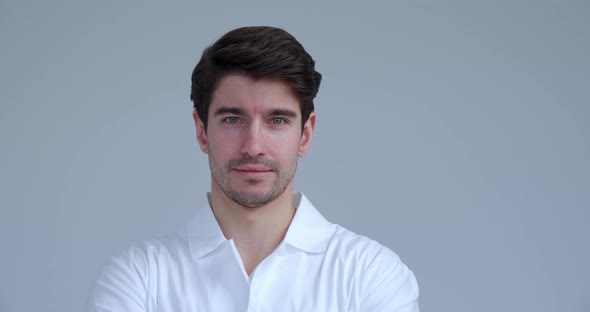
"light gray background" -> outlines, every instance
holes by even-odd
[[[309,1],[212,3],[148,1],[0,1],[0,195],[0,311],[81,311],[92,282],[108,257],[143,239],[171,232],[183,225],[210,186],[207,161],[196,145],[189,98],[190,74],[203,49],[228,30],[243,25],[274,25],[287,29],[299,39],[315,59],[324,79],[316,104],[318,116],[317,130],[310,154],[300,161],[296,188],[306,194],[328,219],[379,241],[396,251],[415,273],[420,283],[422,311],[590,311],[590,164],[590,42],[590,5],[588,1],[505,1],[497,2],[395,1],[371,4],[315,3]]]

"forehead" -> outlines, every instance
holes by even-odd
[[[271,109],[288,109],[293,110],[300,116],[300,109],[299,102],[290,85],[284,81],[277,78],[270,78],[268,77],[255,79],[244,75],[233,74],[224,77],[220,80],[212,96],[211,104],[209,109],[210,113],[221,107],[237,107],[242,109],[251,113],[259,112]]]

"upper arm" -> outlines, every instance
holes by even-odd
[[[419,292],[417,282],[414,275],[409,269],[394,252],[385,247],[381,247],[374,258],[370,263],[366,271],[363,284],[365,292],[362,298],[360,310],[368,312],[384,311],[393,312],[419,312],[418,300]]]
[[[147,258],[145,252],[138,248],[132,248],[117,257],[112,258],[104,266],[101,273],[95,282],[87,304],[87,312],[147,312]]]

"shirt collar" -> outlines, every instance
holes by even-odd
[[[293,194],[293,204],[297,209],[294,217],[289,227],[283,242],[279,245],[279,249],[284,248],[284,243],[304,251],[312,253],[320,253],[326,250],[329,241],[334,231],[332,224],[326,220],[305,196],[301,193]],[[199,208],[195,216],[189,221],[187,230],[189,247],[192,258],[196,260],[216,249],[218,246],[227,241],[212,211],[208,197]]]
[[[206,198],[197,210],[196,214],[189,222],[187,228],[188,240],[191,256],[195,260],[209,253],[214,250],[220,245],[227,240],[224,235],[212,211],[208,196]]]
[[[334,231],[334,227],[320,213],[302,193],[298,193],[293,195],[293,204],[297,209],[296,213],[291,223],[284,239],[285,243],[292,246],[307,252],[314,253],[320,253],[325,251],[329,241]]]

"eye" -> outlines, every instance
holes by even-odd
[[[222,120],[225,122],[231,124],[235,124],[239,122],[239,118],[237,117],[227,117]]]
[[[273,118],[271,119],[271,123],[275,125],[280,125],[286,123],[286,120],[284,118],[280,118],[276,117],[278,118]]]

